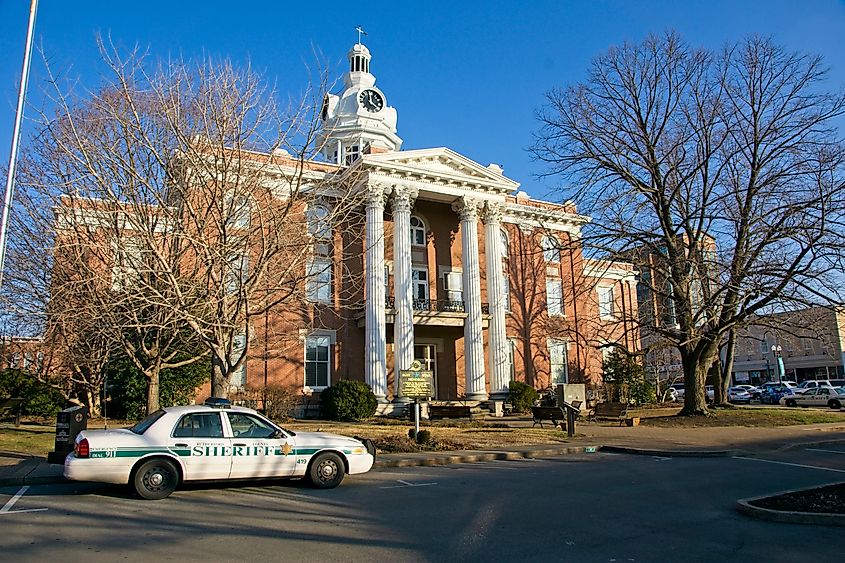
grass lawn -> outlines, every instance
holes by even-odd
[[[397,420],[378,420],[358,424],[323,421],[293,421],[281,423],[284,427],[294,431],[322,431],[372,439],[382,453],[466,449],[486,449],[513,446],[568,442],[565,432],[549,428],[506,427],[508,419],[494,423],[439,421],[432,423],[424,421],[420,429],[431,431],[432,445],[422,448],[408,440],[408,431],[414,423]],[[838,422],[845,423],[845,413],[820,409],[789,409],[746,407],[713,409],[708,417],[677,417],[680,407],[656,407],[629,409],[629,417],[640,417],[642,425],[669,428],[717,427],[734,426],[769,427]],[[54,448],[55,427],[49,423],[29,423],[17,428],[11,423],[0,424],[0,450],[44,456]],[[131,425],[132,421],[109,421],[109,428],[119,428]],[[89,421],[89,428],[103,428],[102,420]]]

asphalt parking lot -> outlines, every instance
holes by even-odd
[[[14,561],[40,561],[52,559],[122,560],[264,560],[473,561],[483,560],[674,561],[794,561],[841,558],[841,545],[828,539],[839,529],[760,521],[740,515],[733,509],[736,499],[845,480],[845,441],[832,441],[751,455],[714,458],[684,458],[598,453],[529,460],[386,469],[347,479],[337,490],[319,491],[294,482],[233,486],[189,486],[160,502],[135,500],[125,488],[90,484],[51,485],[0,489],[0,522],[4,531],[0,540],[4,555]]]

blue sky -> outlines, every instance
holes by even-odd
[[[239,64],[250,62],[276,82],[281,93],[295,95],[307,85],[306,64],[312,64],[317,50],[339,76],[345,68],[345,54],[356,40],[355,26],[360,25],[369,32],[365,40],[373,55],[371,70],[399,117],[398,128],[406,149],[447,146],[483,164],[497,162],[534,197],[544,197],[556,181],[535,178],[543,169],[527,152],[536,123],[533,112],[543,103],[544,91],[581,80],[592,58],[616,43],[641,40],[647,33],[676,29],[693,45],[714,48],[752,33],[770,35],[790,49],[822,54],[831,69],[830,88],[845,88],[845,2],[833,0],[707,1],[545,1],[523,2],[488,1],[416,2],[225,2],[185,0],[124,2],[40,0],[35,40],[44,48],[52,67],[78,78],[82,85],[95,85],[98,79],[95,32],[110,33],[116,44],[148,46],[154,56],[201,56],[229,57]],[[29,0],[0,0],[0,158],[7,163],[28,13]],[[34,59],[29,92],[35,102],[44,79],[44,64],[39,56]]]

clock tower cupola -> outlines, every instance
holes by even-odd
[[[371,55],[366,46],[359,41],[348,53],[349,71],[343,75],[344,91],[339,94],[326,94],[321,111],[322,128],[319,140],[323,146],[322,152],[327,160],[344,165],[350,165],[362,155],[370,151],[383,152],[399,151],[403,140],[396,134],[397,114],[395,108],[388,106],[384,93],[375,86],[376,79],[370,72]]]

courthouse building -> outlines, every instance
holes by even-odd
[[[637,318],[635,273],[630,264],[584,260],[579,235],[589,218],[578,214],[574,203],[556,204],[532,199],[496,164],[482,165],[448,148],[404,150],[397,129],[397,112],[370,72],[371,52],[359,42],[349,51],[349,71],[343,76],[343,92],[327,95],[322,111],[322,140],[325,174],[354,179],[365,203],[361,208],[363,232],[351,238],[342,226],[322,224],[318,218],[330,215],[318,205],[307,212],[317,219],[308,225],[315,242],[314,262],[322,273],[309,280],[310,323],[306,326],[281,315],[268,321],[280,330],[300,335],[300,345],[274,357],[261,356],[261,327],[255,330],[248,361],[238,383],[254,388],[266,381],[312,395],[344,378],[366,381],[383,404],[398,400],[395,373],[418,360],[435,375],[435,399],[481,401],[506,397],[511,379],[521,380],[539,389],[558,383],[602,383],[602,354],[616,346],[631,350],[639,348],[632,321]]]

